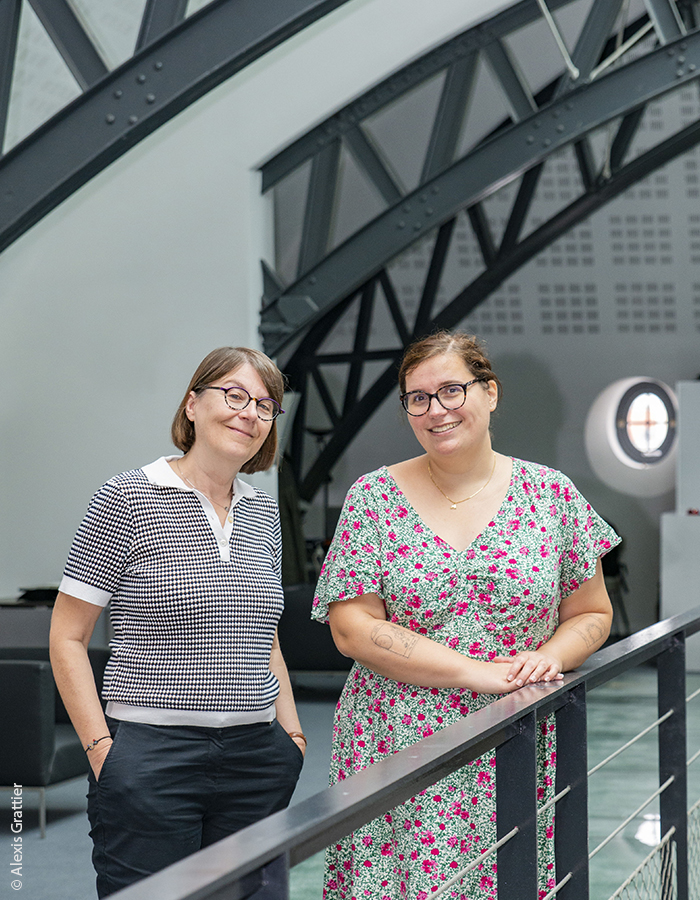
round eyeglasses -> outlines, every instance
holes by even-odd
[[[434,397],[444,409],[452,410],[460,408],[465,403],[468,387],[478,382],[485,381],[485,377],[480,377],[463,384],[458,383],[443,385],[437,392],[433,393],[418,390],[405,393],[400,396],[401,403],[408,414],[412,416],[421,416],[427,413]]]
[[[253,398],[244,388],[236,387],[227,388],[207,385],[196,389],[196,392],[208,389],[222,391],[227,405],[232,409],[238,411],[245,409],[251,401],[255,401],[258,418],[263,421],[274,421],[278,415],[285,412],[273,398]]]

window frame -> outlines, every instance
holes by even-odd
[[[657,382],[640,380],[626,390],[618,404],[615,417],[615,431],[618,443],[625,455],[635,462],[647,465],[655,465],[661,462],[668,456],[675,442],[677,430],[676,412],[674,402],[666,390]],[[665,439],[657,449],[651,454],[647,454],[637,448],[632,442],[628,433],[628,418],[630,409],[634,401],[642,394],[652,394],[660,399],[665,407],[668,418],[668,429]]]

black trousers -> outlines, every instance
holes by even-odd
[[[148,725],[107,719],[114,741],[106,758],[98,781],[89,773],[88,809],[99,898],[105,897],[289,805],[304,760],[301,751],[278,722],[220,728]],[[270,865],[255,900],[276,900],[282,893],[280,866]]]

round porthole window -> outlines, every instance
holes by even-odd
[[[627,390],[620,401],[616,419],[617,438],[624,452],[633,460],[640,463],[655,464],[663,460],[674,444],[676,433],[676,416],[674,402],[667,389],[658,382],[643,381],[636,384]]]
[[[654,379],[642,377],[622,379],[612,384],[597,397],[588,414],[585,431],[586,449],[591,466],[602,481],[619,491],[638,496],[658,496],[674,488],[677,417],[677,402],[674,394],[668,386]]]

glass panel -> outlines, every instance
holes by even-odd
[[[410,191],[418,187],[427,149],[439,102],[445,76],[444,71],[427,79],[363,121],[363,127],[403,189]]]
[[[135,46],[145,6],[145,0],[121,0],[117,3],[106,3],[102,0],[71,0],[71,5],[110,70],[115,68],[132,56]]]
[[[199,11],[201,9],[209,4],[212,0],[189,0],[187,7],[186,16],[188,17]]]
[[[386,203],[380,195],[375,186],[344,145],[341,150],[337,188],[335,217],[332,229],[331,246],[335,247],[356,233],[367,223],[382,213],[386,207]]]
[[[4,152],[8,151],[81,93],[80,89],[68,68],[31,7],[26,2],[22,8],[18,40],[16,60],[11,88]]]
[[[275,257],[275,270],[280,279],[287,284],[291,283],[296,279],[298,262],[301,244],[311,165],[309,161],[297,168],[273,188]]]

